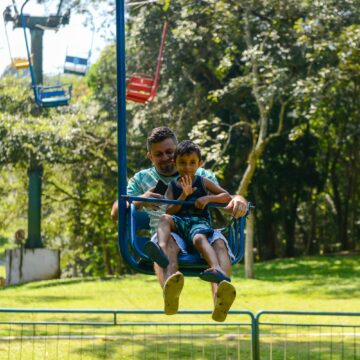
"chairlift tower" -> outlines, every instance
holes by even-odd
[[[41,236],[41,201],[42,179],[43,170],[42,165],[38,160],[35,153],[31,153],[30,157],[28,173],[29,178],[28,199],[28,236],[24,247],[31,249],[43,248]],[[68,10],[64,15],[60,15],[62,0],[60,0],[59,8],[56,15],[44,16],[39,16],[23,15],[25,19],[25,26],[29,29],[31,37],[31,51],[36,85],[41,85],[43,82],[43,39],[44,31],[49,30],[57,30],[60,26],[69,24],[70,14]],[[10,6],[3,13],[5,22],[13,22],[14,28],[23,28],[21,16],[14,6],[15,15],[12,15]],[[27,0],[23,6],[28,2]]]

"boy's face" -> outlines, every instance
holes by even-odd
[[[175,164],[176,168],[181,176],[189,175],[192,179],[194,177],[197,169],[201,166],[202,162],[199,158],[197,154],[194,151],[193,153],[182,155],[176,157]]]

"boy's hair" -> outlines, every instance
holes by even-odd
[[[194,143],[190,140],[184,140],[179,143],[175,151],[174,155],[174,159],[175,161],[178,156],[193,154],[191,153],[196,153],[196,154],[199,158],[199,160],[202,160],[200,147]]]
[[[161,142],[169,138],[173,140],[176,144],[178,143],[177,138],[175,134],[172,130],[167,127],[159,127],[152,129],[148,136],[147,141],[147,149],[149,152],[152,144]]]

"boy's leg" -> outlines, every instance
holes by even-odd
[[[218,260],[217,256],[213,248],[209,243],[207,239],[207,236],[203,234],[196,234],[193,238],[193,242],[194,246],[199,252],[202,256],[209,266],[210,268],[218,270],[221,270]]]
[[[175,225],[170,215],[163,214],[160,218],[157,231],[157,241],[148,241],[144,247],[144,251],[149,258],[155,263],[159,265],[165,269],[169,266],[170,261],[168,257],[168,252],[171,257],[173,257],[173,253],[172,248],[168,248],[169,246],[171,236],[171,232]]]
[[[157,232],[157,236],[158,242],[160,247],[165,251],[168,245],[171,234],[171,231],[175,230],[175,224],[171,216],[171,215],[166,214],[162,214],[160,218],[158,225]]]

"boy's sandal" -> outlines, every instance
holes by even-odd
[[[163,268],[165,268],[169,265],[169,261],[159,245],[157,245],[159,244],[152,241],[149,241],[145,243],[144,248],[144,253],[154,262],[155,262]]]
[[[216,269],[209,269],[204,271],[199,274],[200,279],[204,280],[205,281],[215,283],[219,283],[222,281],[232,282],[230,281],[232,280],[220,271]]]
[[[223,322],[226,318],[229,310],[235,299],[236,295],[236,290],[234,286],[230,283],[226,281],[222,281],[218,287],[216,296],[214,309],[212,315],[212,320],[219,322]]]
[[[163,289],[164,305],[164,311],[166,315],[171,315],[175,314],[178,310],[179,304],[179,297],[183,287],[184,283],[184,276],[179,271],[169,277],[166,281]]]

